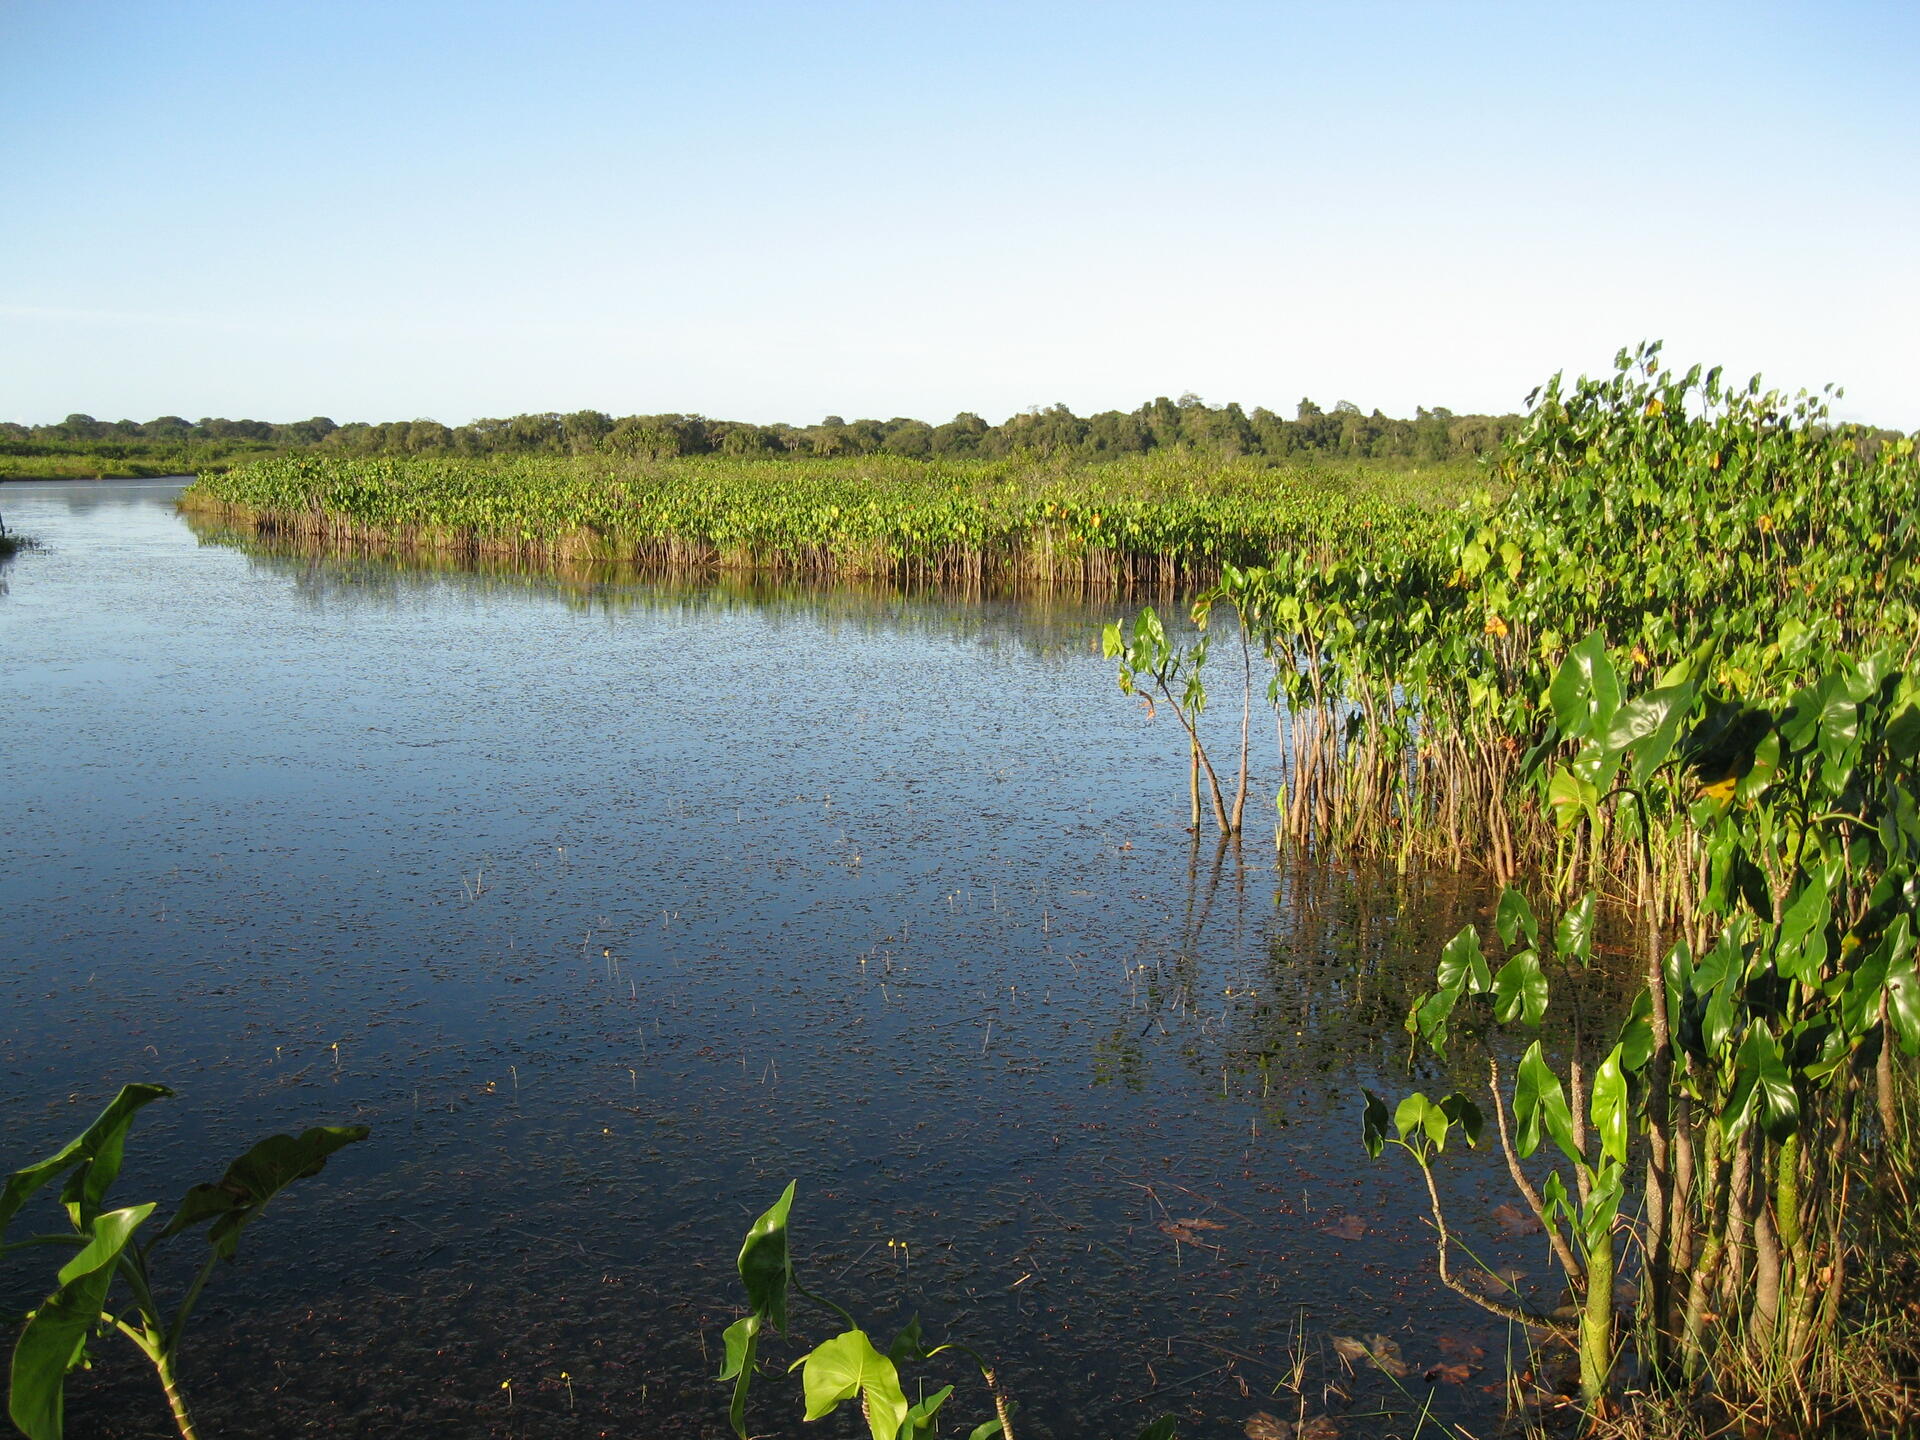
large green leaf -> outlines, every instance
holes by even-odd
[[[1564,766],[1558,766],[1550,773],[1546,791],[1546,800],[1558,829],[1563,832],[1571,831],[1582,817],[1596,816],[1600,795],[1596,786]]]
[[[1484,1118],[1476,1103],[1464,1094],[1456,1092],[1441,1101],[1439,1107],[1449,1124],[1459,1125],[1470,1147],[1476,1147],[1484,1125]]]
[[[1577,1225],[1583,1250],[1588,1256],[1611,1249],[1613,1228],[1624,1193],[1624,1164],[1608,1158],[1591,1177],[1587,1198],[1579,1209]]]
[[[910,1410],[893,1362],[876,1350],[863,1330],[851,1329],[821,1344],[790,1368],[802,1368],[807,1420],[817,1420],[832,1412],[841,1402],[859,1396],[863,1401],[873,1440],[895,1440]]]
[[[1830,899],[1824,878],[1816,873],[1809,876],[1796,896],[1789,900],[1782,914],[1776,941],[1775,964],[1783,978],[1798,980],[1816,975],[1827,955],[1825,931],[1830,915]]]
[[[787,1299],[792,1273],[787,1222],[798,1183],[791,1181],[774,1205],[758,1217],[747,1233],[738,1257],[737,1268],[747,1291],[750,1307],[783,1333],[786,1329]]]
[[[1448,1121],[1445,1113],[1421,1092],[1414,1092],[1401,1100],[1394,1113],[1394,1124],[1401,1140],[1405,1143],[1422,1133],[1436,1149],[1443,1148]]]
[[[1721,1120],[1729,1139],[1737,1138],[1749,1125],[1757,1122],[1776,1141],[1788,1138],[1799,1126],[1799,1102],[1791,1074],[1787,1067],[1778,1041],[1761,1025],[1753,1024],[1735,1056],[1733,1088]]]
[[[1636,1073],[1643,1068],[1651,1057],[1654,1046],[1654,1036],[1651,1022],[1652,1006],[1650,992],[1643,986],[1637,991],[1621,1030],[1617,1047],[1622,1069],[1628,1073]]]
[[[1522,892],[1513,886],[1507,886],[1502,891],[1496,910],[1496,929],[1503,943],[1509,946],[1518,944],[1523,933],[1527,945],[1537,947],[1539,940],[1539,927],[1532,907]]]
[[[1909,1055],[1920,1054],[1920,975],[1916,975],[1916,963],[1912,955],[1889,965],[1885,983],[1890,1017],[1902,1050]]]
[[[290,1183],[319,1173],[333,1152],[367,1137],[366,1126],[327,1126],[309,1128],[298,1136],[280,1134],[266,1138],[233,1161],[219,1181],[190,1188],[159,1238],[164,1239],[211,1220],[207,1240],[223,1258],[233,1258],[241,1230],[259,1215],[269,1201]]]
[[[118,1261],[136,1229],[156,1208],[150,1203],[99,1214],[92,1223],[86,1244],[59,1272],[60,1288],[30,1316],[15,1347],[11,1372],[8,1413],[29,1440],[61,1440],[64,1424],[64,1379],[81,1358],[89,1335],[98,1326]]]
[[[1518,1129],[1517,1150],[1522,1157],[1530,1156],[1538,1146],[1542,1127],[1569,1159],[1584,1163],[1584,1157],[1573,1143],[1571,1115],[1561,1082],[1545,1061],[1540,1043],[1537,1039],[1527,1048],[1518,1067],[1514,1096],[1514,1109]]]
[[[1628,1105],[1627,1087],[1622,1067],[1622,1046],[1616,1045],[1594,1074],[1591,1090],[1590,1115],[1603,1159],[1623,1164],[1626,1158]]]
[[[1560,733],[1568,739],[1581,739],[1608,725],[1619,702],[1619,687],[1616,673],[1608,657],[1603,635],[1596,630],[1568,651],[1549,687],[1548,700]]]
[[[1562,963],[1576,962],[1584,966],[1590,964],[1596,923],[1597,899],[1595,892],[1588,891],[1561,915],[1556,928],[1556,952]]]
[[[0,1192],[0,1232],[4,1229],[28,1197],[61,1174],[78,1167],[77,1187],[70,1185],[69,1210],[77,1227],[84,1229],[119,1169],[127,1129],[135,1112],[150,1102],[173,1095],[171,1089],[156,1085],[136,1084],[126,1085],[84,1132],[51,1156],[12,1175]]]
[[[1389,1122],[1389,1114],[1383,1100],[1369,1089],[1363,1089],[1365,1100],[1363,1112],[1363,1141],[1370,1157],[1378,1159],[1386,1139],[1386,1129]]]
[[[1509,958],[1494,977],[1493,991],[1498,1019],[1508,1024],[1517,1019],[1527,1027],[1538,1027],[1550,1001],[1548,982],[1534,950],[1526,948]]]
[[[729,1407],[729,1422],[740,1440],[749,1440],[745,1422],[745,1410],[756,1358],[759,1333],[763,1322],[759,1312],[752,1312],[728,1326],[723,1335],[724,1351],[723,1369],[716,1378],[720,1383],[732,1379],[735,1383]]]
[[[1476,931],[1471,925],[1462,929],[1443,949],[1436,971],[1436,984],[1440,989],[1471,995],[1484,993],[1492,988],[1492,978]]]

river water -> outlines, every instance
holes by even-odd
[[[176,1089],[137,1121],[116,1200],[172,1199],[268,1132],[358,1122],[372,1135],[281,1195],[210,1284],[184,1348],[184,1385],[209,1435],[724,1436],[718,1338],[742,1296],[731,1262],[747,1224],[793,1179],[799,1277],[868,1321],[883,1346],[908,1315],[999,1360],[1023,1437],[1129,1436],[1164,1411],[1191,1437],[1239,1436],[1251,1416],[1331,1417],[1341,1435],[1488,1432],[1508,1336],[1437,1285],[1416,1172],[1360,1148],[1358,1088],[1409,1089],[1400,1019],[1444,938],[1483,898],[1439,883],[1282,865],[1261,835],[1224,854],[1187,836],[1180,732],[1119,695],[1096,639],[1112,603],[915,596],[865,589],[413,568],[381,557],[275,554],[196,531],[176,513],[171,482],[0,486],[6,522],[44,542],[0,571],[8,803],[0,814],[5,1169],[52,1151],[132,1079]],[[108,1335],[70,1386],[70,1434],[167,1435],[159,1392],[130,1345]],[[1484,1153],[1445,1172],[1457,1218],[1488,1264],[1544,1273],[1538,1240],[1504,1240],[1487,1213],[1505,1195]],[[780,1369],[839,1327],[796,1301],[796,1343],[773,1345],[749,1415],[757,1435],[803,1434],[798,1378]],[[1342,1360],[1334,1336],[1394,1340],[1407,1374]],[[926,1373],[958,1382],[955,1434],[991,1413],[977,1380],[939,1361]],[[10,1256],[5,1279],[14,1311],[47,1292],[51,1265]],[[161,1268],[172,1294],[199,1259],[192,1237]],[[803,1433],[853,1435],[847,1413]]]

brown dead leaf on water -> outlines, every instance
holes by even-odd
[[[1384,1335],[1376,1334],[1366,1341],[1344,1336],[1331,1336],[1331,1343],[1336,1353],[1349,1364],[1357,1367],[1364,1363],[1378,1368],[1397,1379],[1410,1373],[1397,1343]]]
[[[1202,1217],[1191,1217],[1172,1222],[1192,1230],[1223,1230],[1227,1227],[1222,1223]]]
[[[1324,1232],[1339,1238],[1350,1240],[1358,1240],[1364,1236],[1368,1228],[1365,1220],[1357,1215],[1349,1214],[1323,1228]]]
[[[1358,1362],[1369,1358],[1369,1352],[1365,1342],[1351,1337],[1335,1335],[1331,1337],[1331,1343],[1334,1350],[1342,1359],[1351,1362]]]
[[[1162,1232],[1179,1243],[1201,1247],[1217,1252],[1221,1250],[1220,1246],[1206,1238],[1187,1221],[1171,1221],[1160,1223],[1157,1228]],[[1216,1225],[1208,1228],[1223,1228]]]
[[[1321,1415],[1306,1420],[1295,1430],[1295,1440],[1338,1440],[1340,1433],[1339,1427],[1329,1416]]]
[[[1486,1352],[1483,1347],[1469,1340],[1449,1334],[1441,1334],[1435,1341],[1442,1354],[1458,1361],[1462,1361],[1472,1364],[1484,1359]]]
[[[1293,1440],[1294,1430],[1292,1424],[1262,1410],[1248,1418],[1243,1427],[1247,1440]]]
[[[1542,1226],[1534,1215],[1512,1204],[1504,1203],[1492,1209],[1491,1214],[1505,1236],[1516,1238],[1542,1233]]]
[[[1437,1362],[1422,1373],[1427,1384],[1442,1383],[1460,1385],[1464,1384],[1476,1373],[1474,1367],[1464,1362],[1451,1363]]]
[[[1398,1343],[1383,1334],[1376,1334],[1369,1340],[1368,1349],[1373,1360],[1386,1373],[1396,1378],[1404,1378],[1409,1372],[1409,1366],[1405,1362]]]

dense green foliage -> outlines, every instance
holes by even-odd
[[[1409,497],[1457,494],[1454,478],[1349,467],[1336,471],[1227,464],[1173,453],[1094,467],[1024,460],[925,462],[890,457],[772,464],[712,457],[650,463],[577,460],[345,459],[304,454],[259,461],[201,479],[184,497],[190,508],[225,507],[270,527],[352,536],[407,537],[430,544],[667,564],[748,566],[951,579],[1039,577],[1189,583],[1284,550],[1322,560],[1439,523],[1435,515]]]
[[[1844,653],[1888,652],[1904,662],[1920,643],[1916,442],[1829,424],[1824,399],[1723,384],[1719,372],[1672,374],[1651,345],[1621,356],[1611,377],[1546,386],[1495,468],[1505,495],[1461,506],[1441,524],[1381,528],[1375,543],[1336,556],[1290,550],[1253,569],[1228,569],[1199,612],[1233,610],[1270,661],[1272,699],[1286,734],[1282,827],[1294,839],[1397,852],[1479,853],[1504,877],[1566,845],[1595,865],[1647,867],[1635,837],[1639,816],[1603,813],[1590,783],[1575,775],[1543,805],[1519,779],[1553,724],[1550,685],[1577,640],[1596,633],[1629,691],[1646,688],[1707,646],[1702,679],[1735,700],[1777,702]],[[1653,858],[1672,908],[1684,903],[1699,857],[1669,846]]]
[[[1449,1272],[1450,1235],[1434,1170],[1450,1136],[1478,1142],[1483,1116],[1471,1095],[1366,1102],[1367,1147],[1401,1146],[1428,1183],[1443,1281],[1504,1317],[1569,1332],[1590,1414],[1613,1405],[1621,1343],[1613,1295],[1622,1271],[1638,1280],[1635,1338],[1646,1394],[1819,1433],[1910,1422],[1914,1400],[1897,1382],[1914,1358],[1876,1314],[1876,1259],[1908,1245],[1915,1152],[1906,1114],[1920,1042],[1920,690],[1911,676],[1920,646],[1916,441],[1830,424],[1824,397],[1726,385],[1718,371],[1675,374],[1646,346],[1619,356],[1612,376],[1546,385],[1497,466],[1507,492],[1343,558],[1288,553],[1250,570],[1231,565],[1194,607],[1202,639],[1177,647],[1151,610],[1105,636],[1124,691],[1150,680],[1192,722],[1207,710],[1208,623],[1224,610],[1271,665],[1268,695],[1282,728],[1281,840],[1482,862],[1535,890],[1507,889],[1492,926],[1504,955],[1490,962],[1476,927],[1449,944],[1407,1027],[1435,1055],[1496,1025],[1537,1032],[1563,979],[1594,961],[1596,914],[1626,916],[1645,984],[1628,1013],[1579,1024],[1554,1056],[1533,1042],[1506,1091],[1490,1058],[1487,1088],[1510,1171],[1579,1300],[1574,1322],[1473,1292]],[[1567,1166],[1541,1183],[1522,1166],[1545,1138]]]
[[[1887,1295],[1874,1260],[1911,1237],[1906,1182],[1916,1172],[1904,1101],[1920,1041],[1920,981],[1914,965],[1920,906],[1920,684],[1883,661],[1836,661],[1777,709],[1750,706],[1702,681],[1712,667],[1696,663],[1627,701],[1603,648],[1574,649],[1553,679],[1553,742],[1573,748],[1566,764],[1544,768],[1537,781],[1549,797],[1572,780],[1680,829],[1709,860],[1697,910],[1672,934],[1643,906],[1643,986],[1628,1012],[1549,1057],[1535,1038],[1516,1067],[1510,1130],[1497,1062],[1488,1059],[1490,1090],[1510,1171],[1582,1304],[1575,1333],[1587,1406],[1604,1410],[1617,1364],[1614,1279],[1630,1252],[1638,1256],[1637,1352],[1655,1389],[1686,1404],[1754,1408],[1801,1433],[1828,1433],[1841,1421],[1881,1434],[1911,1417],[1911,1398],[1885,1382],[1908,1364],[1889,1334],[1881,1363],[1862,1375],[1858,1338]],[[1493,928],[1509,955],[1495,972],[1470,926],[1442,954],[1434,993],[1414,1002],[1406,1028],[1438,1054],[1457,1030],[1477,1040],[1487,1021],[1537,1033],[1561,973],[1593,963],[1596,898],[1591,891],[1544,926],[1520,890],[1506,890]],[[1431,1195],[1442,1279],[1474,1302],[1509,1318],[1553,1327],[1555,1320],[1469,1290],[1449,1273],[1449,1235],[1433,1166],[1455,1126],[1473,1144],[1483,1123],[1474,1100],[1458,1093],[1437,1104],[1416,1093],[1399,1102],[1389,1138],[1385,1104],[1369,1094],[1363,1128],[1370,1151],[1397,1143],[1420,1165]],[[1546,1138],[1570,1167],[1537,1187],[1520,1165]],[[1645,1163],[1636,1175],[1629,1137],[1638,1131]]]
[[[833,415],[812,426],[762,425],[682,414],[633,415],[617,418],[596,410],[479,419],[454,428],[430,419],[337,425],[325,416],[289,423],[166,416],[148,422],[106,421],[77,413],[54,425],[29,426],[0,421],[0,476],[21,461],[61,456],[102,465],[160,465],[179,473],[264,453],[312,450],[345,455],[532,456],[598,456],[651,460],[700,455],[845,459],[871,455],[948,459],[1036,455],[1101,460],[1172,450],[1216,457],[1385,459],[1424,464],[1486,456],[1518,426],[1517,416],[1456,415],[1443,408],[1419,409],[1413,420],[1397,419],[1341,401],[1330,413],[1303,398],[1292,421],[1260,406],[1249,413],[1233,402],[1216,408],[1189,394],[1176,401],[1162,397],[1136,409],[1079,417],[1062,405],[1032,409],[995,426],[968,412],[938,426],[909,418],[845,420]]]

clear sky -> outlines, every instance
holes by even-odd
[[[224,416],[443,420],[541,410],[680,411],[756,421],[1007,413],[1061,400],[1082,413],[1187,392],[1290,412],[1301,395],[1409,415],[1416,404],[1507,411],[1554,369],[1600,370],[1623,343],[1664,336],[1669,354],[1794,387],[1841,381],[1849,417],[1920,428],[1920,4],[1345,0],[1334,3],[820,3],[347,0],[0,0],[0,418]]]

